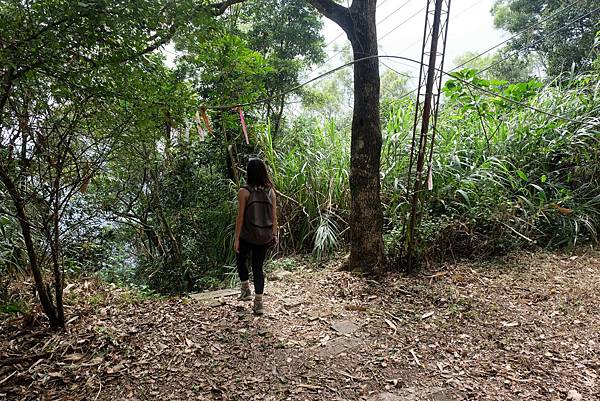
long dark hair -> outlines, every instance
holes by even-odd
[[[269,176],[266,165],[261,159],[257,158],[252,158],[248,161],[247,168],[247,183],[249,186],[256,187],[272,188],[273,186],[272,182]]]

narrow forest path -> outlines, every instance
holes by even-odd
[[[392,274],[380,282],[362,279],[328,265],[324,270],[301,269],[271,273],[265,296],[267,315],[258,318],[250,313],[251,303],[239,302],[232,296],[206,301],[184,299],[136,301],[129,293],[83,281],[69,290],[74,303],[68,310],[72,320],[65,334],[50,334],[3,323],[0,357],[12,363],[0,363],[0,398],[40,400],[432,400],[600,400],[600,252],[594,251],[575,257],[547,253],[523,254],[493,264],[465,263],[445,266],[440,272],[410,277]]]

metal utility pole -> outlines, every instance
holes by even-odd
[[[423,200],[423,191],[425,187],[432,189],[432,161],[435,138],[445,56],[451,0],[427,0],[427,7],[422,49],[421,66],[419,77],[419,84],[415,110],[407,186],[407,198],[410,202],[410,214],[405,229],[405,241],[408,260],[408,271],[413,270],[418,257],[416,248],[419,222]],[[430,148],[427,175],[424,170],[428,143]],[[430,124],[432,129],[430,134]]]

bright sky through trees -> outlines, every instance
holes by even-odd
[[[509,34],[494,28],[493,19],[490,11],[495,0],[453,0],[452,5],[447,50],[446,69],[454,68],[454,62],[457,57],[467,52],[482,52],[503,40]],[[415,59],[419,59],[420,55],[423,31],[425,0],[379,0],[378,21],[385,20],[378,25],[378,35],[380,39],[380,54],[398,55]],[[349,45],[346,37],[338,26],[324,17],[323,35],[327,44],[331,43],[325,50],[329,57],[333,57],[326,65],[314,69],[308,76],[313,77],[326,71],[328,67],[334,67],[341,63],[342,59],[338,53],[340,48]],[[383,62],[396,70],[418,75],[418,65],[410,63],[391,59],[382,59]],[[172,46],[168,46],[162,51],[166,58],[167,65],[174,66],[175,53]],[[381,71],[388,69],[383,64]]]
[[[453,0],[452,5],[447,50],[446,67],[453,68],[455,58],[469,51],[479,52],[486,50],[502,40],[507,34],[499,30],[494,29],[492,16],[490,11],[494,0]],[[420,55],[423,31],[425,1],[418,0],[388,0],[379,0],[378,21],[386,20],[378,25],[380,54],[397,55],[418,59]],[[389,59],[383,59],[384,63],[397,70],[418,74],[418,67],[414,65]],[[325,42],[329,43],[340,35],[341,29],[330,21],[325,20],[324,30]],[[344,34],[327,48],[329,56],[334,55],[336,47],[344,46],[348,43],[346,38]],[[336,65],[340,64],[340,58],[336,57],[330,61],[331,65]],[[404,21],[401,27],[395,28]],[[387,33],[395,29],[391,34]],[[400,10],[394,13],[401,6]]]

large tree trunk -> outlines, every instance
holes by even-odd
[[[350,8],[343,7],[329,0],[309,0],[318,10],[343,28],[351,42],[355,60],[372,57],[355,63],[354,68],[354,105],[352,127],[350,187],[351,191],[351,244],[350,269],[366,272],[380,272],[384,266],[383,243],[382,233],[383,229],[383,214],[380,199],[380,161],[382,141],[379,110],[380,83],[376,26],[376,0],[354,0]]]
[[[350,187],[351,191],[351,213],[352,235],[350,263],[352,268],[363,271],[377,271],[383,267],[383,216],[380,198],[380,161],[382,142],[379,107],[380,87],[379,64],[378,58],[374,57],[354,64],[354,103],[352,127]],[[350,36],[355,60],[378,55],[375,11],[376,1],[353,2],[362,5],[353,15],[353,32]]]

